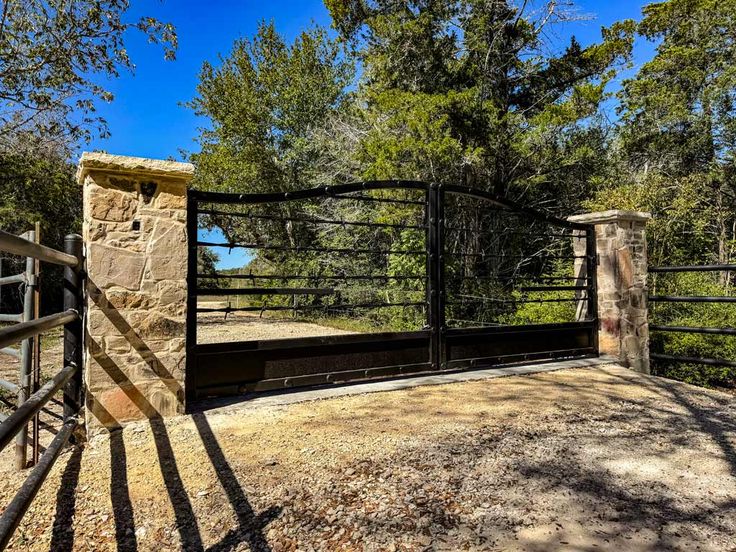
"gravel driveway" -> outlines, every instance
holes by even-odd
[[[719,550],[736,550],[736,399],[732,396],[634,373],[618,367],[598,367],[409,389],[257,409],[238,407],[127,427],[122,433],[94,438],[82,452],[67,452],[58,463],[15,539],[13,550],[449,550]],[[2,503],[7,503],[17,479],[0,480]]]
[[[351,332],[287,318],[275,318],[261,317],[256,313],[235,312],[228,314],[227,319],[220,313],[206,313],[198,315],[197,332],[198,343],[217,343],[233,341],[262,340],[347,334]]]

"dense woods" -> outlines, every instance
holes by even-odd
[[[196,186],[203,189],[242,192],[295,190],[307,186],[362,180],[400,178],[469,185],[563,217],[588,210],[613,208],[651,211],[654,217],[649,229],[650,265],[729,263],[733,254],[735,224],[733,182],[736,3],[701,0],[671,0],[645,5],[640,21],[625,20],[601,29],[600,40],[584,47],[573,37],[564,45],[552,38],[557,24],[576,25],[577,12],[566,3],[493,0],[325,0],[333,20],[332,29],[310,28],[289,45],[271,23],[263,23],[255,37],[240,40],[218,66],[203,65],[197,97],[189,105],[212,123],[200,136],[201,152],[192,156],[198,168]],[[683,324],[733,326],[736,320],[729,305],[659,306],[653,310],[656,321]],[[658,275],[650,284],[658,291],[697,295],[729,294],[732,276],[726,272],[714,275]],[[299,234],[294,227],[245,225],[210,218],[208,224],[221,226],[228,240],[235,242],[306,240],[330,243],[326,235]],[[729,337],[668,334],[666,347],[674,353],[729,358],[736,352]],[[684,365],[661,368],[680,377],[706,384],[734,385],[732,369]],[[494,315],[496,320],[558,319],[573,315],[562,306],[529,306]],[[411,219],[406,209],[377,209],[372,205],[351,214],[359,217],[398,220]],[[636,40],[654,42],[656,49],[653,57],[632,70],[632,48]],[[549,265],[535,276],[570,272],[564,267]],[[258,252],[253,263],[269,264],[266,253]],[[400,244],[411,236],[392,235],[389,243]],[[302,258],[299,268],[308,270],[315,259]],[[475,281],[477,294],[490,291]],[[257,226],[264,235],[248,234]]]
[[[562,217],[591,210],[614,208],[650,211],[654,217],[648,229],[650,265],[731,263],[736,243],[736,193],[734,189],[736,0],[668,0],[644,5],[640,20],[622,20],[600,30],[600,39],[585,46],[573,37],[562,43],[557,28],[575,29],[584,19],[570,2],[512,0],[324,0],[332,20],[331,28],[310,27],[291,42],[284,39],[273,23],[262,23],[254,36],[240,38],[217,64],[203,64],[196,95],[187,106],[207,121],[199,136],[200,151],[190,156],[197,167],[196,188],[232,192],[286,191],[321,185],[375,179],[405,179],[467,185]],[[15,233],[40,220],[49,244],[58,247],[60,236],[48,234],[47,227],[79,228],[79,198],[70,161],[80,143],[109,131],[94,109],[97,102],[113,98],[94,76],[114,77],[133,68],[123,41],[127,31],[140,31],[172,60],[178,42],[173,26],[148,17],[127,21],[128,4],[117,0],[83,0],[67,11],[62,1],[2,2],[0,37],[0,172],[2,227]],[[243,219],[208,217],[202,222],[221,231],[229,242],[356,247],[361,245],[410,250],[422,238],[417,228],[324,232],[309,224],[249,224]],[[314,274],[362,272],[413,276],[422,271],[422,263],[403,254],[377,258],[350,256],[327,263],[316,254],[290,255],[258,249],[246,270]],[[419,221],[411,205],[350,202],[284,206],[260,214],[408,224]],[[508,238],[521,224],[457,206],[456,219],[471,227],[507,231],[506,242],[475,243],[459,233],[450,246],[464,254],[496,248],[569,253],[569,241],[525,242]],[[732,274],[726,273],[652,276],[650,287],[661,293],[701,295],[731,294]],[[652,318],[658,322],[736,327],[736,317],[729,305],[656,305]],[[653,336],[654,346],[680,353],[736,359],[733,337],[669,334]],[[472,314],[501,322],[568,319],[576,314],[563,304],[532,305],[496,312],[476,305]],[[458,288],[458,293],[499,294],[517,299],[524,278],[568,276],[572,266],[551,262],[514,271],[514,286]],[[685,365],[662,370],[702,384],[734,385],[733,369]],[[410,327],[421,322],[422,314],[397,308],[370,322]],[[380,287],[386,301],[422,296],[423,290],[395,280]],[[481,266],[465,260],[449,268],[453,275],[484,274]],[[638,41],[654,44],[654,55],[634,64],[632,49]],[[375,297],[376,290],[345,290],[355,302]],[[204,269],[215,271],[215,251],[203,253]],[[212,279],[205,286],[227,285]]]

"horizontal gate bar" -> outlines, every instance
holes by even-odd
[[[508,278],[504,278],[502,274],[492,276],[462,276],[458,277],[454,276],[448,276],[448,279],[452,280],[457,278],[465,280],[508,280]],[[539,277],[533,278],[539,281],[583,281],[587,281],[588,277],[579,277],[572,276],[568,277]],[[518,278],[512,278],[509,280],[515,280]],[[528,280],[528,278],[523,278],[524,280]]]
[[[582,329],[589,330],[594,329],[596,325],[596,321],[582,321],[580,322],[568,322],[518,325],[499,325],[490,327],[476,328],[458,328],[448,329],[446,333],[448,337],[468,336],[477,335],[481,336],[508,333],[513,333],[520,334],[525,333],[544,332],[548,330],[573,330]]]
[[[426,255],[428,252],[421,250],[394,250],[342,248],[299,247],[301,246],[288,247],[286,246],[273,246],[258,244],[246,244],[222,242],[212,242],[196,241],[197,246],[233,248],[239,248],[265,250],[303,252],[302,251],[333,253],[358,254],[380,254],[415,255]]]
[[[526,232],[521,232],[501,230],[498,234],[500,236],[527,236],[543,238],[547,238],[551,237],[556,238],[568,238],[570,239],[578,237],[573,234],[567,234],[551,232],[536,233]],[[444,230],[455,231],[464,231],[474,233],[478,233],[482,231],[490,231],[490,229],[474,229],[466,227],[450,226],[444,226]]]
[[[505,364],[520,363],[531,361],[537,361],[546,359],[550,360],[559,360],[563,358],[578,358],[597,354],[596,350],[592,347],[587,347],[583,348],[565,349],[525,353],[518,353],[466,359],[448,360],[443,367],[451,369],[469,368],[479,368],[485,366],[501,366]]]
[[[545,259],[571,260],[576,259],[582,259],[587,258],[586,255],[550,255],[541,253],[529,255],[511,255],[497,254],[475,253],[468,253],[445,251],[445,254],[455,257],[470,257],[493,258],[524,259],[532,259],[536,258]]]
[[[412,225],[388,223],[377,223],[373,222],[357,221],[303,217],[282,217],[274,215],[262,215],[238,212],[232,212],[209,209],[201,209],[196,212],[201,215],[222,216],[229,216],[260,220],[268,220],[297,222],[301,222],[313,224],[323,224],[343,226],[353,226],[377,228],[421,229],[425,229],[427,225]]]
[[[23,314],[7,314],[3,313],[1,314],[0,315],[0,322],[21,322],[23,318]]]
[[[425,205],[425,202],[420,200],[392,199],[394,198],[378,198],[369,196],[359,195],[353,195],[347,196],[339,196],[339,199],[345,199],[363,201],[371,202],[388,203],[410,205]]]
[[[473,301],[485,301],[500,304],[534,303],[547,303],[568,302],[587,301],[587,297],[558,298],[542,299],[498,299],[487,297],[463,295],[459,295],[457,296],[463,299],[469,299]],[[445,305],[468,305],[470,301],[447,301]]]
[[[689,272],[712,271],[736,271],[736,265],[728,264],[720,264],[718,265],[690,265],[676,266],[654,267],[649,267],[647,271],[654,273],[677,272]]]
[[[428,372],[432,370],[431,362],[424,363],[368,368],[364,369],[340,371],[318,374],[309,374],[280,378],[266,379],[255,382],[241,384],[239,392],[263,392],[286,388],[321,385],[345,382],[350,381],[391,377]]]
[[[270,306],[235,307],[210,308],[208,307],[197,308],[196,312],[200,313],[211,312],[246,312],[300,310],[337,310],[361,308],[377,308],[398,307],[425,306],[428,302],[382,303],[347,304],[345,305],[324,305],[284,306],[280,305]]]
[[[531,292],[554,291],[584,291],[588,289],[587,286],[523,286],[518,289],[522,292]]]
[[[198,295],[212,295],[216,296],[239,295],[330,295],[336,293],[334,288],[282,288],[221,288],[213,289],[199,288],[194,291]]]
[[[723,359],[711,358],[705,358],[681,356],[670,355],[657,353],[650,353],[650,358],[656,360],[667,361],[681,363],[701,364],[706,365],[728,367],[736,367],[736,362]]]
[[[39,334],[55,327],[63,325],[78,319],[79,315],[76,311],[71,309],[63,312],[50,315],[11,326],[0,329],[0,348],[3,348]]]
[[[649,296],[647,300],[654,302],[675,302],[698,303],[729,303],[736,302],[736,297],[730,296]]]
[[[25,273],[21,273],[16,275],[8,276],[0,278],[0,285],[7,285],[17,283],[26,283],[26,277]]]
[[[1,387],[13,393],[17,393],[20,387],[16,384],[3,379],[0,379],[0,387]]]
[[[426,182],[396,180],[392,181],[370,181],[330,186],[326,186],[298,191],[255,194],[243,194],[189,190],[189,197],[194,200],[200,202],[231,204],[247,204],[270,203],[325,197],[339,198],[343,195],[368,190],[400,189],[427,190],[429,186]]]
[[[5,548],[19,524],[45,480],[63,448],[76,428],[78,423],[76,419],[71,419],[65,423],[49,445],[34,468],[0,518],[0,550]]]
[[[12,440],[17,433],[22,430],[31,419],[52,397],[57,391],[63,387],[76,372],[77,366],[73,364],[68,364],[38,390],[29,397],[27,401],[20,405],[5,421],[0,424],[0,451],[4,449]]]
[[[675,332],[705,334],[728,335],[736,335],[736,328],[724,328],[704,327],[682,326],[650,325],[649,326],[649,331]]]
[[[0,230],[0,250],[16,255],[34,258],[44,262],[72,267],[76,267],[80,261],[76,257],[39,244],[4,231]]]
[[[385,344],[391,342],[397,342],[426,339],[431,335],[427,329],[418,331],[366,333],[354,334],[342,334],[293,338],[287,338],[218,343],[207,343],[197,344],[194,348],[195,354],[226,353],[237,351],[268,350],[281,350],[349,344],[358,345],[373,343]]]
[[[271,280],[337,280],[341,281],[352,280],[426,280],[428,276],[410,276],[406,275],[402,276],[374,275],[357,276],[357,275],[340,276],[334,275],[319,276],[299,275],[269,275],[247,274],[205,274],[199,273],[196,278],[221,279],[245,279],[254,280],[258,279]]]
[[[20,350],[18,349],[13,348],[9,347],[5,347],[1,349],[0,348],[0,353],[15,357],[16,358],[20,358],[21,354]]]

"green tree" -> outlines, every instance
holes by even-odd
[[[208,247],[200,247],[197,251],[197,272],[202,275],[213,276],[218,273],[217,264],[220,260],[220,256],[212,249]],[[203,289],[213,289],[229,287],[230,281],[227,279],[209,277],[211,278],[203,278],[198,280],[198,286]]]
[[[625,82],[619,96],[621,120],[611,159],[610,175],[589,208],[626,208],[650,211],[654,217],[647,230],[650,265],[731,263],[734,255],[736,215],[734,180],[734,160],[736,77],[733,61],[736,57],[736,3],[732,0],[669,0],[645,5],[638,31],[643,37],[657,43],[655,57],[642,65],[634,77]],[[736,314],[729,305],[653,304],[652,319],[655,323],[688,326],[736,327]],[[652,345],[654,349],[684,356],[733,358],[734,338],[675,333],[654,333]],[[658,294],[683,295],[728,295],[733,284],[730,272],[711,274],[652,275],[649,288]],[[736,373],[733,369],[693,365],[657,366],[664,374],[699,383],[734,386]]]
[[[75,167],[67,161],[65,150],[50,149],[47,143],[42,147],[23,144],[24,154],[0,153],[0,228],[17,235],[33,229],[36,223],[40,224],[41,239],[43,243],[56,249],[63,249],[63,239],[67,233],[81,232],[81,189],[74,179]],[[41,307],[46,312],[58,312],[61,299],[62,268],[44,263],[42,267],[41,288],[42,292]],[[16,256],[3,256],[3,275],[24,271],[24,261]],[[10,292],[7,285],[3,291],[3,307],[18,311],[21,303],[7,303],[11,295],[17,300],[21,295]]]
[[[602,42],[583,48],[574,38],[560,54],[552,55],[543,34],[548,26],[573,17],[551,2],[545,10],[530,9],[534,3],[518,7],[504,0],[397,0],[325,0],[337,29],[353,46],[364,67],[361,101],[365,104],[364,120],[365,136],[358,151],[366,176],[384,178],[406,177],[447,182],[464,182],[480,188],[542,204],[551,197],[570,197],[575,204],[588,179],[599,174],[605,134],[600,130],[599,108],[606,95],[606,87],[617,67],[629,60],[634,22],[624,21],[602,31]]]
[[[261,23],[253,40],[237,40],[230,54],[222,59],[219,68],[205,62],[200,75],[197,97],[188,104],[196,114],[209,118],[210,126],[201,130],[200,138],[201,152],[192,155],[192,160],[198,166],[194,184],[203,189],[257,192],[282,191],[301,188],[320,180],[322,149],[315,137],[330,116],[340,109],[347,95],[346,89],[353,77],[353,66],[342,57],[340,45],[328,38],[324,29],[316,28],[301,33],[292,45],[287,45],[272,23]]]
[[[111,101],[114,96],[94,79],[99,75],[108,78],[117,76],[121,70],[133,70],[134,66],[126,50],[124,40],[127,32],[134,29],[144,33],[150,42],[163,44],[167,59],[173,59],[177,43],[174,27],[150,17],[143,17],[133,22],[125,19],[130,6],[128,0],[1,0],[0,5],[0,135],[11,140],[0,140],[0,148],[18,145],[15,134],[29,132],[66,145],[91,137],[92,129],[98,129],[102,135],[108,134],[104,120],[94,114],[96,100]]]

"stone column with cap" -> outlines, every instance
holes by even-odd
[[[87,288],[86,349],[84,372],[86,391],[86,414],[88,427],[113,429],[133,420],[176,415],[184,412],[187,247],[186,204],[187,185],[193,174],[193,165],[186,163],[84,152],[79,164],[77,178],[83,189],[83,234],[86,254]]]
[[[647,289],[647,253],[645,227],[651,215],[647,213],[634,211],[613,210],[585,214],[569,217],[570,221],[594,225],[596,233],[598,314],[599,320],[599,354],[613,356],[623,365],[643,373],[649,373],[649,347]],[[585,255],[585,239],[574,239],[575,255]]]

